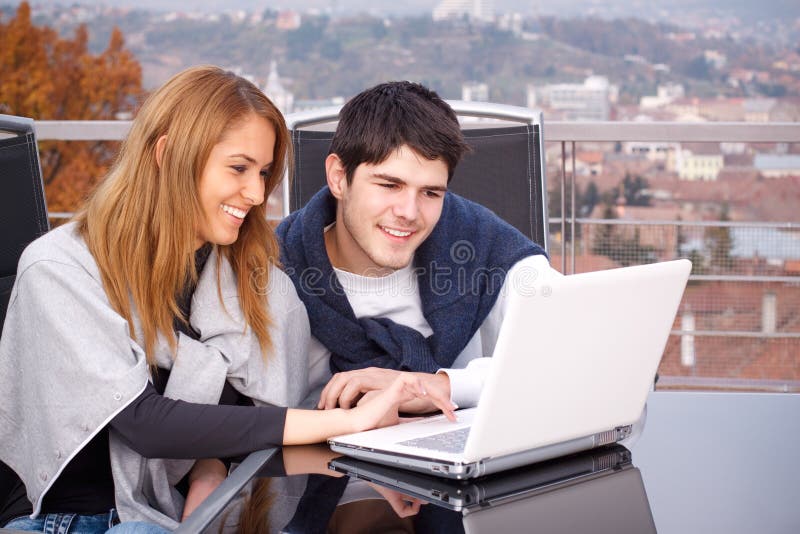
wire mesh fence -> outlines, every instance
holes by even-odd
[[[636,221],[616,219],[575,219],[574,242],[568,242],[573,233],[571,227],[567,238],[566,257],[562,256],[562,234],[560,220],[551,221],[552,265],[568,273],[575,273],[689,257],[693,264],[692,274],[681,304],[660,366],[661,388],[697,389],[745,389],[775,391],[800,391],[800,223],[746,223],[723,221]]]

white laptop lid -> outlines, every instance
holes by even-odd
[[[494,361],[486,380],[464,454],[466,461],[499,456],[590,435],[633,423],[640,416],[666,344],[691,268],[688,259],[552,278],[534,291],[513,291],[493,355]]]

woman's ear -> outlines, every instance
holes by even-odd
[[[329,154],[325,161],[327,184],[333,196],[338,199],[342,198],[343,192],[347,185],[346,176],[346,172],[340,158],[335,154]]]
[[[156,144],[156,154],[155,152],[157,166],[161,169],[161,164],[165,147],[165,144],[167,139],[167,135],[162,135],[158,140]]]

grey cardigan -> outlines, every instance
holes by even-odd
[[[20,475],[37,516],[45,494],[69,461],[104,427],[143,391],[149,376],[138,319],[134,319],[135,340],[130,337],[127,323],[109,304],[95,260],[72,222],[47,233],[27,247],[20,259],[17,278],[11,297],[0,343],[0,458]],[[201,276],[192,299],[191,325],[201,333],[199,341],[180,334],[174,359],[165,340],[160,339],[154,352],[159,366],[172,369],[164,395],[191,402],[217,403],[226,379],[239,391],[261,402],[292,407],[307,395],[307,348],[310,333],[306,313],[289,278],[277,268],[271,268],[269,286],[263,288],[273,321],[271,328],[272,349],[265,362],[255,337],[245,325],[238,302],[235,276],[226,260],[222,260],[217,287],[217,256],[214,250]],[[194,462],[145,459],[123,444],[112,428],[109,441],[116,503],[122,521],[147,520],[173,530],[182,515],[183,499],[172,486],[188,472]]]

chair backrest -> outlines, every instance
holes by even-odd
[[[0,141],[0,226],[0,311],[0,327],[4,322],[9,297],[15,280],[18,261],[23,250],[29,243],[49,230],[49,226],[37,145],[32,119],[5,115],[0,115],[0,134],[4,134]]]
[[[36,238],[48,231],[49,227],[37,144],[31,119],[0,114],[0,199],[0,331],[3,325],[10,295],[16,276],[18,260],[25,247]],[[0,461],[0,509],[4,506],[10,493],[22,483],[14,472]]]
[[[478,102],[447,101],[458,115],[498,119],[508,122],[466,123],[462,130],[473,151],[465,157],[456,169],[449,187],[451,191],[486,206],[547,250],[547,193],[544,169],[544,145],[541,112],[532,109]],[[338,119],[340,106],[286,115],[286,122],[291,131],[294,147],[294,175],[284,183],[284,216],[301,207],[326,183],[324,163],[333,134],[332,124]]]

